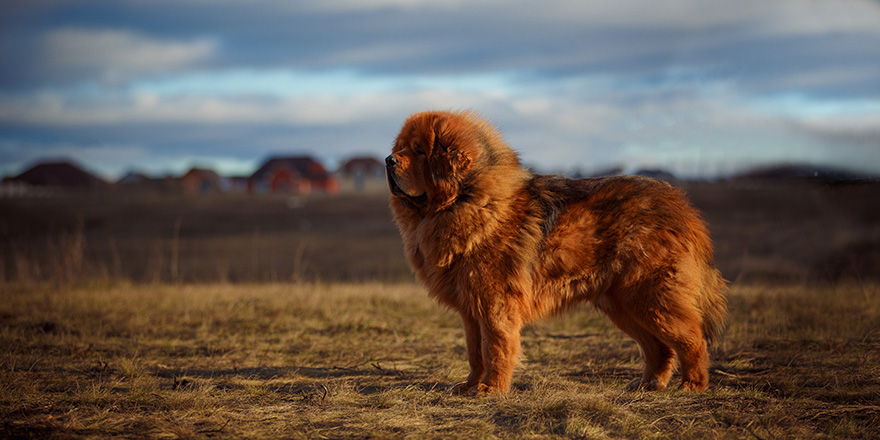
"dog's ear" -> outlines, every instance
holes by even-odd
[[[431,141],[432,143],[432,155],[439,157],[445,157],[448,152],[449,142],[452,139],[448,139],[448,121],[444,118],[438,118],[433,122],[432,137]]]
[[[434,122],[433,127],[432,152],[431,153],[433,159],[432,164],[433,172],[432,176],[436,182],[449,179],[454,179],[469,167],[471,160],[468,154],[460,148],[460,144],[467,141],[464,135],[456,130],[454,124],[452,124],[445,118],[440,118]]]
[[[447,206],[457,200],[460,194],[460,187],[465,178],[466,172],[470,167],[472,161],[470,156],[464,147],[470,142],[469,131],[456,121],[451,121],[446,118],[440,118],[434,122],[431,143],[432,148],[430,160],[431,178],[435,186],[434,199],[438,207]]]
[[[434,121],[432,132],[433,137],[432,142],[432,152],[436,154],[441,154],[447,152],[448,148],[443,138],[447,132],[448,123],[445,118],[439,118]]]

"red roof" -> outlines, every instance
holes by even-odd
[[[264,179],[277,168],[282,167],[294,172],[303,178],[310,180],[321,180],[329,178],[329,174],[324,167],[320,163],[309,157],[292,157],[288,158],[271,158],[251,176],[249,180],[254,181],[258,181]]]

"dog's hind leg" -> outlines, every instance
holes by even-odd
[[[698,319],[691,322],[683,322],[676,326],[674,334],[662,335],[676,351],[681,365],[682,389],[696,391],[704,391],[708,386],[709,380],[708,371],[709,359],[707,349],[707,344],[702,332],[702,327]]]
[[[608,315],[615,324],[638,343],[645,360],[645,368],[642,377],[633,379],[627,386],[627,390],[640,390],[657,391],[665,389],[673,372],[675,353],[671,347],[656,337],[639,323],[633,320],[631,316],[615,313],[608,313]]]
[[[664,307],[658,305],[663,303],[655,302],[652,307],[656,310],[656,314],[647,314],[637,317],[641,326],[656,340],[667,349],[671,348],[677,354],[681,370],[682,382],[681,387],[686,390],[703,391],[708,387],[708,369],[709,361],[706,341],[703,334],[703,328],[698,311],[694,308],[688,307],[687,302],[682,300],[685,296],[676,296],[666,302]],[[669,351],[670,361],[671,366],[671,351]]]

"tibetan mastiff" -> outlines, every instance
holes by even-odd
[[[629,383],[628,389],[662,390],[668,385],[678,357],[682,389],[704,391],[709,383],[707,342],[719,336],[727,317],[726,283],[713,265],[713,248],[705,222],[678,189],[656,179],[628,176],[576,180],[537,174],[523,168],[517,156],[494,127],[473,112],[424,112],[411,115],[405,122],[386,161],[393,216],[402,236],[406,257],[416,275],[437,301],[459,313],[464,325],[470,373],[465,381],[454,386],[454,392],[475,395],[508,392],[519,353],[521,329],[529,322],[585,302],[593,304],[639,344],[645,360],[644,374]]]

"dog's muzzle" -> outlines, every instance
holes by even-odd
[[[396,174],[396,169],[399,164],[399,159],[392,154],[385,158],[386,168],[386,174],[390,190],[393,195],[404,198],[415,204],[423,204],[426,202],[427,198],[426,194],[415,196],[410,195],[403,191],[398,184],[395,178]]]

